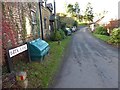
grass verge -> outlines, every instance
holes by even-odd
[[[92,33],[92,35],[101,40],[106,42],[108,44],[114,47],[117,47],[118,49],[119,45],[119,44],[112,43],[110,40],[111,37],[109,36],[103,35]]]
[[[33,62],[29,63],[24,62],[24,60],[18,60],[16,64],[14,65],[15,71],[25,71],[27,72],[28,82],[28,88],[47,88],[52,81],[53,77],[57,71],[61,63],[62,55],[63,57],[65,46],[66,48],[68,44],[71,39],[71,37],[69,36],[67,37],[65,37],[67,38],[61,41],[60,45],[58,45],[58,42],[54,42],[48,41],[48,42],[50,45],[50,50],[49,55],[45,57],[45,60],[37,62]]]
[[[103,35],[97,34],[92,33],[94,34],[92,35],[106,42],[108,42],[110,38],[110,36]]]

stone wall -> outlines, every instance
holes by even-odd
[[[43,24],[43,28],[44,32],[43,30],[44,34],[44,38],[46,38],[44,39],[49,38],[50,34],[49,26],[50,24],[49,18],[50,20],[50,15],[52,14],[47,8],[43,7],[42,8],[42,18]],[[45,24],[46,22],[46,26]]]
[[[27,42],[35,39],[40,37],[41,38],[40,20],[39,11],[39,7],[37,2],[2,2],[2,39],[3,43],[2,47],[4,48],[2,48],[3,56],[2,54],[3,58],[2,58],[3,63],[5,62],[6,50],[9,48],[18,46],[24,43],[25,42]],[[43,7],[42,8],[42,16],[44,32],[44,36],[46,39],[48,34],[49,36],[49,17],[51,14],[51,13],[47,8]],[[46,28],[44,27],[45,25],[44,26],[44,21],[46,18]]]

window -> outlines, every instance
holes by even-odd
[[[46,22],[46,18],[44,18],[44,29],[47,29]]]
[[[36,12],[33,10],[31,10],[31,14],[32,20],[32,24],[36,24]]]

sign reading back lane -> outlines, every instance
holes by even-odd
[[[9,52],[10,58],[19,54],[27,50],[28,49],[27,44],[24,44],[24,45],[17,47],[13,49],[10,49]]]

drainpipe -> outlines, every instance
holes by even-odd
[[[42,41],[44,38],[43,31],[43,27],[42,16],[42,12],[41,8],[42,10],[41,5],[43,3],[42,0],[39,0],[39,6],[40,18],[41,27],[41,31]]]

